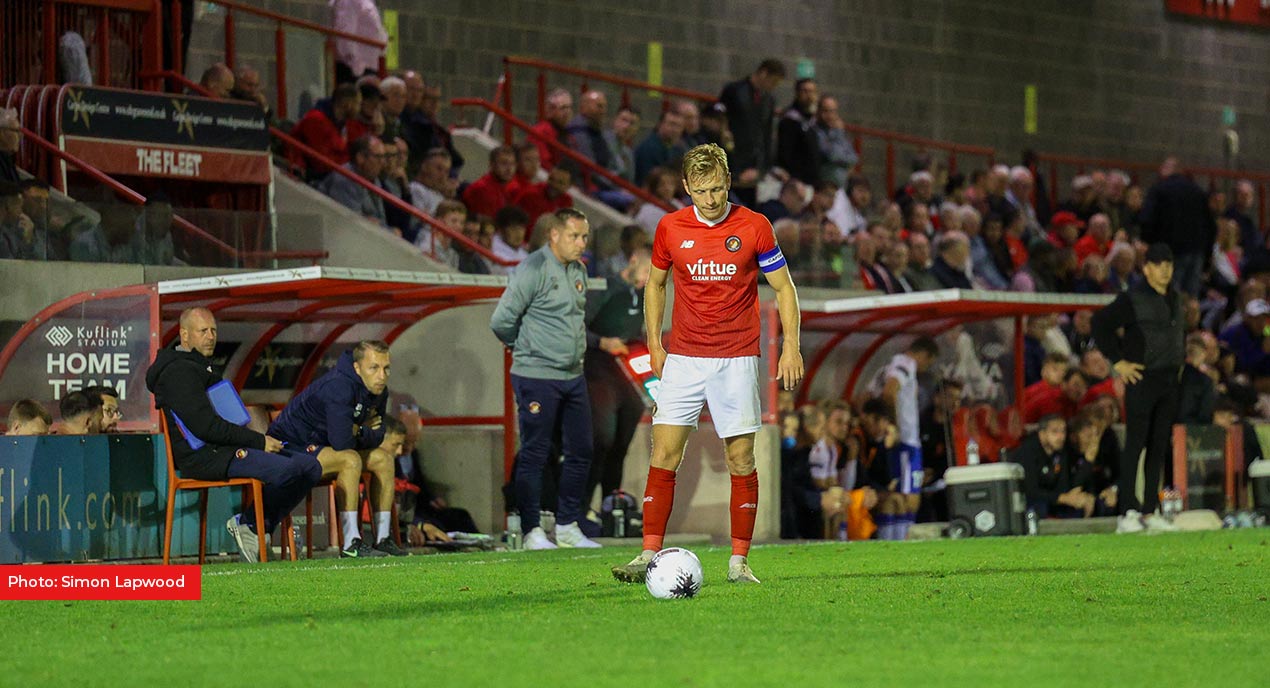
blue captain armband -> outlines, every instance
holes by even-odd
[[[786,261],[778,245],[771,250],[759,255],[757,259],[760,270],[765,273],[769,273],[786,266]]]

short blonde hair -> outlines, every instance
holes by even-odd
[[[716,144],[708,143],[696,146],[688,151],[683,157],[682,172],[684,180],[690,182],[695,179],[707,178],[717,172],[721,173],[726,181],[730,175],[729,171],[726,152]]]

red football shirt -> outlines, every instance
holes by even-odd
[[[744,207],[733,205],[722,220],[712,225],[699,220],[694,205],[666,214],[658,223],[652,253],[652,264],[659,269],[672,272],[675,291],[671,330],[665,341],[666,352],[691,357],[726,358],[760,355],[760,337],[757,280],[759,270],[770,272],[785,266],[785,261],[777,245],[771,224],[765,217]]]

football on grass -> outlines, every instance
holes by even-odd
[[[688,550],[680,548],[667,548],[658,552],[647,566],[646,585],[653,597],[660,599],[692,598],[700,591],[703,579],[702,567],[696,555]]]

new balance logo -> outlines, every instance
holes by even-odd
[[[744,503],[738,507],[741,509],[757,509],[757,503]]]
[[[654,498],[651,496],[647,496],[643,498],[643,503],[648,503],[654,501]]]
[[[694,247],[694,240],[685,240],[681,245],[680,249],[688,249]]]

